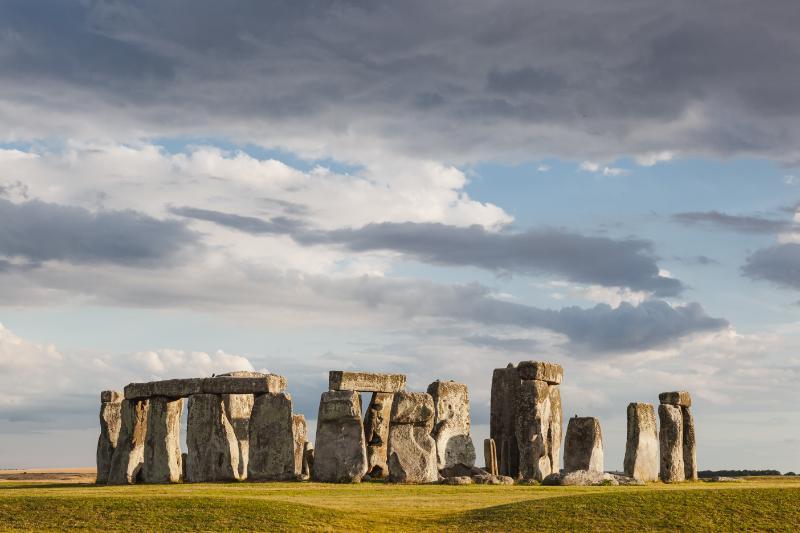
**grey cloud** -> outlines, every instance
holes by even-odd
[[[210,222],[251,234],[291,234],[301,230],[304,226],[300,221],[285,217],[276,217],[267,221],[259,218],[226,213],[212,210],[188,207],[168,207],[169,212],[176,215]]]
[[[770,281],[780,286],[796,289],[800,289],[800,243],[784,243],[757,250],[748,257],[745,264],[742,268],[742,273],[750,278]]]
[[[708,211],[706,212],[689,212],[679,213],[672,216],[674,221],[687,225],[704,225],[735,232],[759,234],[769,234],[800,231],[800,225],[790,221],[773,219],[755,216],[732,215],[716,211]]]

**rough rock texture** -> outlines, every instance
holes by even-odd
[[[367,451],[368,472],[371,478],[382,478],[388,475],[388,439],[390,418],[393,399],[393,393],[373,392],[365,417],[364,426]]]
[[[508,476],[487,474],[486,474],[472,476],[472,480],[477,484],[500,485],[514,485],[514,479]]]
[[[306,441],[304,444],[303,458],[302,471],[301,477],[304,479],[308,479],[312,476],[314,464],[315,452],[313,443]]]
[[[563,377],[563,368],[558,363],[531,361],[522,361],[516,366],[521,380],[538,380],[547,382],[549,384],[560,384]]]
[[[158,396],[150,398],[144,451],[144,462],[141,474],[141,480],[146,483],[174,483],[181,481],[183,471],[180,444],[180,426],[184,403],[183,398],[173,399]]]
[[[569,420],[566,435],[564,449],[564,472],[583,470],[598,472],[603,472],[603,454],[601,429],[599,419],[592,417],[574,417]]]
[[[452,381],[441,381],[437,380],[429,385],[427,391],[432,397],[435,409],[434,424],[432,435],[436,443],[437,453],[437,466],[439,470],[458,464],[474,466],[476,457],[475,449],[470,433],[470,407],[468,389],[466,385]]]
[[[551,473],[551,462],[549,454],[549,436],[551,409],[549,387],[546,382],[537,380],[523,380],[519,386],[516,405],[516,434],[519,453],[519,476],[523,479],[534,479],[540,481]]]
[[[472,478],[468,476],[455,476],[453,477],[446,477],[441,480],[440,483],[446,485],[464,485],[475,484]]]
[[[743,479],[734,477],[716,476],[713,477],[708,479],[705,481],[712,482],[740,482],[744,481]]]
[[[550,416],[548,434],[548,457],[550,461],[550,468],[551,472],[558,472],[560,468],[560,460],[561,444],[563,433],[563,417],[560,390],[558,385],[549,384],[548,391],[550,402]]]
[[[125,399],[145,399],[155,395],[175,398],[188,396],[194,394],[198,394],[202,392],[202,378],[191,378],[189,379],[174,379],[151,382],[139,383],[130,383],[124,389],[124,393]]]
[[[487,470],[474,466],[468,466],[461,464],[456,464],[442,470],[439,472],[442,477],[448,477],[469,476],[491,474]]]
[[[247,467],[249,459],[249,426],[254,400],[254,395],[250,394],[225,394],[220,396],[222,397],[225,415],[232,427],[237,440],[238,460],[237,478],[241,479],[245,479],[247,475]]]
[[[517,396],[521,381],[516,368],[509,363],[508,367],[494,370],[492,378],[490,415],[490,437],[495,441],[497,453],[498,468],[500,474],[516,477],[519,471],[519,452],[516,435],[516,408]]]
[[[494,439],[488,438],[490,439],[484,439],[484,454],[485,468],[487,472],[494,475],[498,475],[498,469],[496,445]]]
[[[249,455],[247,479],[252,481],[271,480],[285,480],[295,478],[295,443],[291,396],[286,393],[269,393],[255,396],[249,427]]]
[[[186,439],[188,451],[186,474],[187,481],[194,482],[217,481],[231,481],[241,479],[239,464],[239,443],[234,429],[226,414],[222,396],[214,394],[198,394],[189,396]]]
[[[683,457],[683,422],[681,408],[674,405],[661,404],[658,409],[660,422],[660,476],[663,482],[684,481],[685,475]]]
[[[389,480],[393,482],[420,483],[433,482],[438,479],[436,452],[436,444],[430,434],[433,427],[435,410],[432,397],[426,393],[415,393],[401,392],[395,394],[391,411],[388,448],[388,456]]]
[[[302,476],[303,462],[303,456],[307,435],[307,425],[305,416],[301,414],[292,415],[292,430],[294,446],[294,474],[297,476]]]
[[[689,392],[685,391],[676,391],[672,392],[664,392],[659,394],[659,398],[660,404],[677,405],[675,406],[690,407],[691,405],[691,397]]]
[[[367,470],[366,448],[361,413],[360,394],[355,391],[331,391],[322,393],[317,421],[316,440],[312,473],[312,479],[323,482],[359,482]]]
[[[260,374],[256,376],[222,376],[207,378],[174,379],[143,383],[131,383],[124,388],[125,399],[142,399],[154,396],[162,396],[174,398],[183,397],[198,394],[253,394],[283,392],[286,385],[286,379],[282,376],[271,374]]]
[[[562,474],[554,473],[545,478],[542,483],[544,485],[581,486],[612,485],[618,485],[620,484],[616,476],[601,471],[587,470],[576,470],[571,472]]]
[[[388,392],[393,393],[405,390],[406,380],[406,376],[402,374],[392,374],[361,372],[335,371],[329,371],[329,389],[332,391],[339,391],[343,390],[367,392]]]
[[[142,467],[144,456],[144,448],[147,431],[147,419],[149,407],[149,400],[136,401],[132,400],[122,400],[121,405],[121,411],[120,418],[121,422],[119,435],[109,471],[108,484],[131,484],[136,482]]]
[[[100,428],[100,433],[98,440],[96,455],[97,471],[96,483],[101,484],[107,483],[114,451],[117,445],[121,424],[121,408],[122,394],[116,391],[101,391]]]
[[[694,420],[689,407],[681,407],[682,416],[683,434],[682,444],[683,442],[683,456],[685,479],[694,481],[698,479],[697,468],[697,456]]]
[[[658,457],[659,449],[658,432],[654,407],[647,403],[630,403],[627,408],[627,432],[626,449],[624,459],[624,471],[626,475],[642,481],[654,481],[658,479],[659,471],[659,462]]]

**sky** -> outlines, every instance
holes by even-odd
[[[235,6],[209,1],[4,1],[0,10],[0,468],[86,466],[94,463],[100,392],[134,382],[248,369],[284,374],[297,412],[306,414],[313,434],[319,398],[331,368],[406,373],[410,390],[424,391],[435,379],[454,379],[470,386],[473,440],[487,438],[491,370],[525,360],[555,361],[564,366],[563,415],[598,416],[602,425],[607,470],[622,469],[628,402],[656,402],[661,391],[688,390],[693,398],[700,469],[757,468],[800,471],[800,212],[800,12],[794,2],[612,0],[518,1],[384,1],[237,2]]]

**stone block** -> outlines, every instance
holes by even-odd
[[[438,473],[436,455],[436,444],[425,425],[418,425],[407,423],[392,423],[389,428],[388,458],[389,481],[400,483],[430,483],[438,480]]]
[[[101,403],[120,403],[124,398],[124,394],[118,391],[110,390],[101,391]]]
[[[302,475],[303,461],[303,456],[307,435],[307,423],[304,415],[300,414],[292,415],[292,429],[293,439],[294,461],[294,473],[297,477]]]
[[[344,390],[366,392],[387,392],[391,393],[405,391],[406,380],[406,376],[402,374],[394,374],[340,371],[329,371],[329,390],[336,391]]]
[[[439,470],[458,464],[466,465],[471,467],[475,464],[476,454],[470,431],[471,422],[470,417],[470,405],[467,385],[451,381],[441,381],[437,380],[429,385],[427,392],[433,399],[435,411],[434,424],[432,435],[436,443],[437,451],[437,466]]]
[[[563,368],[559,364],[550,362],[528,361],[522,361],[517,366],[519,377],[523,380],[537,380],[544,381],[550,384],[560,384],[563,377]]]
[[[291,397],[286,393],[270,393],[255,396],[249,428],[249,443],[248,480],[253,481],[276,480],[286,480],[295,478],[295,444]]]
[[[540,481],[551,473],[551,462],[549,453],[551,413],[550,395],[549,386],[546,382],[537,380],[523,380],[519,386],[516,405],[516,421],[515,425],[517,442],[519,453],[519,476],[523,479],[533,479]]]
[[[390,426],[396,424],[411,424],[425,426],[429,432],[433,429],[435,410],[432,397],[428,393],[410,392],[399,392],[394,395],[390,418]]]
[[[325,421],[331,421],[357,419],[361,418],[360,397],[356,391],[330,391],[323,394],[320,404],[318,416],[318,420]]]
[[[601,426],[598,419],[593,417],[574,417],[569,420],[564,447],[564,472],[569,472],[583,470],[595,472],[603,472],[603,465],[604,461],[603,454]]]
[[[144,460],[141,475],[142,482],[149,483],[175,483],[181,481],[183,471],[180,444],[180,428],[184,402],[183,398],[174,399],[161,396],[150,397],[147,424],[147,430],[144,449]]]
[[[364,426],[367,451],[368,473],[372,479],[382,478],[388,475],[388,444],[389,426],[394,393],[373,392],[365,417]]]
[[[675,405],[667,404],[660,404],[659,408],[660,432],[659,436],[660,446],[660,478],[666,483],[685,480],[685,474],[683,458],[683,419],[681,408]]]
[[[323,482],[359,482],[366,473],[367,469],[366,449],[363,424],[361,418],[360,394],[355,391],[332,391],[322,393],[318,415],[312,479]]]
[[[516,368],[509,363],[508,367],[494,370],[492,378],[490,412],[490,438],[495,440],[499,473],[513,477],[517,477],[519,470],[519,452],[516,437],[516,406],[517,396],[521,381]]]
[[[664,404],[685,407],[691,407],[691,397],[689,392],[685,391],[674,391],[672,392],[664,392],[659,394],[659,398],[660,404]]]
[[[117,485],[132,484],[137,482],[144,460],[144,448],[147,431],[147,421],[149,406],[149,400],[122,400],[120,418],[121,422],[117,445],[114,451],[109,471],[108,484]]]
[[[247,476],[247,470],[249,458],[249,426],[254,400],[254,394],[225,394],[221,396],[223,403],[225,415],[233,429],[237,441],[238,457],[238,479],[245,479]]]
[[[202,392],[205,394],[255,394],[278,393],[284,392],[286,387],[286,378],[282,376],[274,374],[266,374],[258,377],[249,377],[219,376],[211,378],[205,378],[202,382]]]
[[[683,456],[685,479],[695,481],[698,479],[697,468],[697,457],[696,442],[694,422],[690,407],[681,407],[683,426]]]
[[[630,403],[627,408],[627,432],[626,447],[624,459],[624,471],[626,475],[641,481],[657,481],[659,473],[659,461],[658,456],[659,448],[658,432],[654,406],[647,403]]]
[[[490,438],[488,439],[484,439],[484,454],[485,468],[487,472],[493,475],[498,475],[497,453],[495,440]]]
[[[233,481],[242,479],[239,466],[239,443],[233,427],[226,414],[222,396],[215,394],[197,394],[189,397],[188,406],[187,433],[186,437],[188,450],[186,474],[187,482]]]
[[[115,391],[105,391],[100,395],[110,399],[101,403],[100,416],[100,433],[98,440],[96,455],[97,472],[96,483],[100,484],[104,484],[108,482],[110,468],[114,452],[117,446],[121,425],[121,394]],[[106,395],[104,393],[114,393]]]

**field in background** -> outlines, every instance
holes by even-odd
[[[800,477],[753,478],[737,483],[687,483],[671,485],[653,484],[642,487],[591,487],[391,485],[378,482],[349,485],[306,483],[255,483],[111,486],[51,481],[0,481],[0,530],[69,529],[165,531],[254,530],[368,530],[372,531],[447,530],[585,530],[590,529],[638,531],[664,529],[693,529],[727,531],[742,529],[796,531],[800,524]]]

